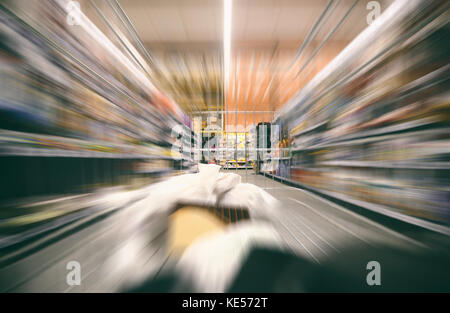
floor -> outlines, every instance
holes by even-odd
[[[409,248],[424,247],[422,243],[416,241],[334,203],[308,191],[286,185],[270,178],[240,170],[234,172],[242,176],[242,182],[252,183],[262,188],[280,201],[281,205],[280,209],[283,213],[279,225],[279,230],[291,248],[303,256],[308,256],[318,262],[339,252],[351,245],[361,245],[371,247],[375,247],[380,244]]]
[[[165,264],[167,257],[161,246],[165,236],[163,230],[158,228],[158,220],[153,220],[148,223],[150,232],[146,232],[145,245],[149,245],[148,234],[152,236],[151,247],[144,252],[138,247],[126,247],[123,259],[127,265],[122,267],[122,274],[117,276],[117,268],[112,264],[105,266],[109,256],[122,248],[123,221],[139,207],[139,199],[128,201],[123,208],[110,216],[101,219],[79,229],[74,228],[72,232],[60,238],[56,238],[53,243],[40,246],[36,243],[36,250],[18,262],[14,262],[0,269],[0,291],[32,292],[34,291],[63,292],[117,291],[122,281],[115,280],[111,277],[126,277],[157,273]],[[375,248],[381,245],[388,245],[410,249],[427,249],[423,244],[353,212],[307,191],[288,186],[272,179],[243,170],[234,171],[242,176],[242,182],[252,183],[262,188],[280,201],[280,220],[272,221],[287,247],[296,254],[317,263],[322,263],[342,253],[350,246],[355,245]],[[82,278],[83,284],[79,286],[68,286],[66,279],[68,271],[67,264],[72,259],[83,264]],[[134,242],[139,242],[139,233],[135,233],[138,239]],[[110,267],[111,272],[104,271]],[[107,280],[110,273],[111,279]]]

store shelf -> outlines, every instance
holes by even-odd
[[[139,174],[164,174],[169,172],[173,170],[173,168],[154,168],[156,169],[139,170],[135,170],[134,173]]]
[[[57,149],[51,149],[29,148],[17,148],[8,147],[0,149],[0,156],[16,156],[39,157],[56,157],[79,158],[101,158],[124,159],[163,159],[168,160],[172,159],[171,157],[158,155],[140,154],[130,154],[116,153],[98,152],[76,151]]]
[[[447,235],[450,235],[450,227],[449,227],[431,222],[395,211],[391,208],[384,206],[368,202],[355,199],[346,195],[341,194],[336,192],[329,191],[322,189],[312,187],[290,179],[267,173],[263,173],[263,175],[300,188],[305,188],[308,190],[312,190],[320,194],[328,196],[357,206],[374,212],[412,224],[434,231]]]
[[[144,146],[117,144],[112,144],[107,142],[91,141],[64,137],[50,136],[20,132],[0,130],[0,155],[7,156],[65,157],[78,158],[100,158],[137,159],[141,158],[152,159],[171,159],[170,155],[164,155],[155,151],[146,153],[138,152],[140,150],[150,150],[152,149]],[[67,149],[61,149],[60,146],[67,146]]]
[[[358,206],[402,221],[428,229],[434,231],[447,235],[450,235],[450,228],[444,225],[441,225],[408,215],[397,212],[388,207],[364,201],[358,200],[348,196],[334,192],[324,190],[305,186],[303,186],[320,193]]]
[[[68,137],[85,138],[86,144],[94,145],[99,141],[104,141],[105,147],[118,143],[129,146],[130,151],[142,149],[140,143],[150,142],[164,146],[171,143],[170,128],[175,125],[182,125],[182,129],[191,136],[192,132],[184,123],[190,122],[172,99],[156,88],[150,78],[101,31],[84,16],[86,22],[82,27],[65,29],[63,34],[59,34],[59,20],[64,25],[66,20],[65,9],[54,11],[61,3],[46,3],[42,5],[55,13],[53,17],[40,24],[18,11],[12,11],[5,7],[1,6],[2,21],[9,21],[4,24],[10,37],[5,38],[5,46],[13,45],[12,50],[19,56],[14,66],[6,67],[2,74],[2,92],[7,100],[9,94],[26,94],[33,95],[33,99],[22,99],[14,107],[21,106],[24,116],[31,116],[27,125],[13,126],[7,129],[22,131],[21,127],[32,128],[36,134],[52,133],[59,134],[67,134],[67,142],[72,140]],[[50,150],[38,150],[12,147],[2,153],[9,155],[27,155],[80,157],[131,158],[156,157],[137,152],[125,153],[105,153],[86,151],[82,147],[80,151]],[[1,106],[11,117],[10,124],[20,122],[10,107]],[[6,55],[2,55],[0,63],[8,63]],[[62,137],[56,140],[64,143]]]
[[[390,168],[416,169],[450,169],[450,162],[407,162],[401,161],[397,162],[373,161],[330,161],[315,164],[318,166],[334,166],[355,167],[359,167]]]
[[[334,197],[407,222],[448,234],[448,229],[434,225],[450,224],[450,215],[445,205],[449,196],[443,187],[448,181],[450,142],[448,86],[450,65],[448,61],[449,46],[440,44],[450,40],[448,28],[448,5],[438,2],[415,1],[409,5],[398,0],[379,18],[384,21],[370,26],[353,41],[330,63],[280,109],[273,122],[286,124],[290,135],[292,158],[289,177],[301,176],[305,183],[315,185],[315,190]],[[338,190],[351,190],[353,194],[362,196],[359,200],[340,194]],[[366,198],[371,200],[366,202],[360,200]],[[284,179],[288,183],[297,183]],[[403,209],[404,213],[397,213]]]
[[[400,132],[405,131],[410,131],[414,129],[435,123],[437,119],[430,117],[425,118],[407,122],[398,124],[397,125],[387,126],[376,129],[366,131],[358,132],[359,133],[343,136],[338,140],[342,141],[345,140],[361,138],[373,136],[386,135],[392,133]]]
[[[403,133],[393,134],[374,137],[369,137],[360,139],[356,139],[339,141],[331,141],[318,144],[310,146],[296,147],[292,147],[291,151],[294,152],[315,150],[334,147],[345,146],[350,146],[359,145],[377,142],[384,141],[399,139],[404,138],[408,138],[418,136],[446,135],[450,133],[450,128],[446,127],[444,128],[432,129]]]
[[[291,135],[293,138],[315,130],[320,127],[326,124],[329,121],[324,121],[322,122],[317,124],[309,127],[305,129],[299,131],[295,133],[291,133]]]

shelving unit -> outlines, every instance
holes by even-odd
[[[362,33],[278,112],[273,123],[284,123],[288,125],[290,146],[292,157],[288,176],[272,175],[283,181],[313,190],[340,200],[430,229],[449,234],[450,210],[448,203],[450,192],[448,179],[450,172],[450,103],[449,99],[450,73],[449,59],[450,49],[450,36],[448,4],[441,2],[397,1],[377,21]]]
[[[148,71],[149,66],[136,49],[131,50],[115,37],[108,37],[81,12],[80,25],[72,26],[65,22],[68,13],[63,1],[31,3],[33,14],[25,14],[21,6],[29,3],[19,2],[5,6],[1,3],[0,24],[3,36],[0,51],[0,76],[2,80],[0,100],[0,167],[14,167],[11,157],[26,160],[33,158],[39,159],[35,166],[53,168],[52,164],[61,160],[68,167],[63,189],[77,191],[83,181],[77,171],[86,176],[85,170],[94,170],[94,178],[83,183],[108,184],[112,183],[110,172],[116,172],[124,179],[143,174],[142,167],[148,175],[158,175],[171,169],[187,171],[193,165],[173,160],[172,146],[175,140],[171,135],[171,129],[176,125],[180,125],[188,135],[188,142],[183,142],[183,146],[195,145],[196,135],[192,136],[189,118],[169,96],[156,87]],[[5,181],[21,181],[16,176],[25,175],[24,180],[41,180],[44,186],[57,186],[62,178],[54,173],[40,173],[34,177],[16,167],[3,175]],[[42,193],[62,192],[59,188],[31,188],[15,186],[24,196]],[[192,161],[192,154],[184,155],[184,161]],[[9,194],[6,190],[3,195],[18,197],[22,194]],[[107,160],[122,160],[117,164]],[[120,166],[118,170],[111,169],[115,166]],[[66,182],[72,179],[72,186]]]

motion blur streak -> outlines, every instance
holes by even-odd
[[[0,0],[0,292],[222,292],[261,291],[265,292],[356,291],[450,291],[450,200],[450,5],[449,1],[277,0]],[[382,280],[375,288],[366,279],[370,260],[381,266]]]

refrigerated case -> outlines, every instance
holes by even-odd
[[[225,135],[227,139],[224,147],[226,156],[226,168],[240,168],[244,169],[246,168],[250,169],[253,168],[253,161],[249,157],[250,153],[249,148],[249,142],[253,140],[253,138],[249,133],[245,132],[229,132]]]

